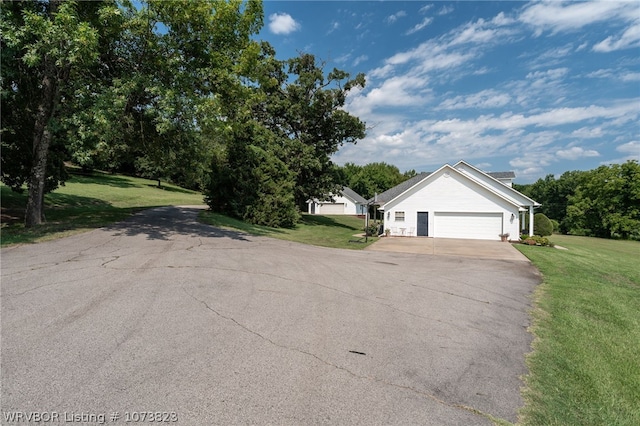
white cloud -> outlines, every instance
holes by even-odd
[[[474,94],[457,96],[451,99],[447,99],[441,103],[439,107],[445,109],[455,109],[478,108],[493,108],[502,107],[508,104],[511,100],[510,96],[504,93],[498,92],[492,89],[488,89]]]
[[[392,24],[394,23],[400,18],[407,16],[407,13],[403,10],[401,10],[396,13],[385,18],[385,22]]]
[[[632,141],[627,143],[620,145],[616,147],[616,151],[624,153],[635,154],[635,156],[640,156],[640,141]]]
[[[528,73],[526,77],[528,79],[536,81],[542,81],[547,82],[553,80],[557,80],[562,78],[568,73],[569,69],[567,68],[559,68],[555,69],[551,69],[546,71],[537,71]]]
[[[420,78],[409,76],[399,76],[386,79],[381,85],[372,89],[366,94],[359,93],[350,98],[349,110],[359,115],[371,113],[374,109],[392,107],[424,105],[429,98],[429,92],[425,85],[425,81]]]
[[[578,129],[571,132],[571,136],[578,138],[585,139],[599,138],[603,136],[603,131],[601,127],[582,127]]]
[[[269,21],[270,21],[268,26],[270,31],[275,34],[289,34],[298,30],[301,28],[301,25],[292,18],[289,14],[285,13],[275,13],[269,16]]]
[[[613,51],[631,48],[640,47],[640,20],[625,30],[623,34],[617,37],[610,36],[593,46],[593,50],[597,52],[611,52]]]
[[[579,2],[547,1],[533,3],[524,7],[518,19],[536,29],[536,34],[540,35],[544,30],[549,30],[554,33],[566,31],[574,31],[588,25],[604,21],[617,20],[628,21],[637,19],[637,4],[633,1],[601,1]]]
[[[358,66],[361,63],[366,61],[369,59],[367,55],[361,55],[354,59],[353,65],[354,67]]]
[[[333,21],[330,26],[329,30],[327,31],[327,35],[331,34],[332,33],[340,27],[340,26],[339,22],[335,21]]]
[[[454,10],[453,6],[447,5],[445,5],[436,13],[441,16],[446,15],[454,11]]]
[[[586,157],[596,157],[601,155],[597,151],[593,150],[586,150],[580,147],[575,146],[567,149],[557,151],[556,154],[560,159],[569,160],[575,160]]]
[[[600,69],[586,74],[586,77],[591,78],[611,78],[614,74],[614,70],[610,68],[606,69]]]
[[[530,66],[533,68],[547,68],[551,67],[556,66],[561,63],[566,61],[570,56],[573,50],[573,44],[567,44],[567,45],[555,47],[547,50],[542,53],[531,62]]]
[[[620,75],[621,80],[627,82],[631,82],[640,81],[640,72],[626,72]]]
[[[567,140],[571,135],[565,131],[565,126],[596,120],[610,123],[623,117],[627,120],[638,119],[637,102],[629,102],[607,107],[592,106],[588,107],[550,109],[536,114],[526,115],[508,112],[500,115],[481,115],[471,119],[457,118],[434,120],[407,121],[403,116],[364,115],[363,120],[375,126],[368,130],[368,136],[358,143],[358,150],[342,149],[338,158],[342,161],[353,161],[361,163],[380,161],[381,155],[388,163],[402,165],[407,168],[417,168],[430,164],[437,165],[447,161],[483,159],[510,156],[515,159],[509,164],[516,168],[518,176],[524,179],[538,177],[546,166],[558,161],[601,156],[600,152],[590,147],[569,146],[565,147],[554,146],[561,140]],[[376,93],[379,97],[390,96],[399,91],[394,87],[388,87],[385,93]],[[583,133],[587,128],[583,126]]]
[[[448,46],[454,46],[462,44],[472,43],[480,45],[488,45],[492,44],[503,43],[509,38],[515,34],[516,30],[503,26],[509,20],[501,13],[489,21],[485,21],[484,19],[480,19],[475,22],[471,22],[453,31],[451,40]]]
[[[423,14],[427,12],[431,9],[432,9],[434,5],[433,4],[429,4],[424,6],[419,9],[419,13],[421,13]]]
[[[524,7],[520,15],[519,20],[533,27],[535,36],[539,36],[548,29],[553,34],[561,32],[575,31],[592,24],[607,22],[612,28],[616,26],[625,28],[620,34],[609,36],[592,47],[593,51],[600,52],[608,52],[640,46],[640,16],[638,12],[638,5],[636,1],[626,1],[589,1],[585,2],[547,1],[538,2]],[[583,43],[578,49],[582,49],[587,46]]]
[[[340,64],[343,64],[350,60],[351,56],[352,56],[351,53],[346,53],[334,59],[334,61]]]
[[[410,35],[415,33],[421,30],[430,24],[433,20],[433,18],[429,17],[425,17],[421,22],[410,29],[404,34],[409,35]]]

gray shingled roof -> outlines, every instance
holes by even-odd
[[[356,203],[365,204],[367,203],[367,200],[357,193],[350,188],[348,187],[344,187],[342,191],[342,194],[346,197],[350,198],[356,202]]]
[[[505,172],[487,172],[486,174],[496,179],[504,179],[509,178],[513,179],[516,177],[514,172],[512,171],[509,171]]]
[[[382,193],[377,195],[377,202],[380,206],[391,200],[422,180],[432,173],[430,172],[423,172]],[[370,202],[374,202],[374,197],[368,201]]]
[[[387,202],[393,199],[407,190],[431,174],[431,172],[423,172],[382,193],[377,195],[377,204],[382,206]],[[515,178],[515,174],[512,170],[508,172],[489,172],[485,174],[497,179]],[[367,201],[370,202],[374,202],[373,198]]]

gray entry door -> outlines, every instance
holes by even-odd
[[[428,236],[428,212],[418,212],[417,215],[417,236]]]

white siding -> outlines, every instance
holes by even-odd
[[[361,206],[360,207],[349,198],[342,196],[333,196],[333,202],[328,201],[324,202],[310,202],[308,210],[309,214],[330,215],[353,215],[364,214],[365,208]],[[315,209],[311,205],[312,203],[315,207]]]
[[[465,224],[461,224],[461,231],[465,238],[474,239],[486,239],[491,232],[491,239],[499,239],[499,233],[510,233],[512,239],[518,237],[518,207],[477,184],[472,180],[453,171],[445,168],[433,174],[399,198],[390,202],[385,205],[385,227],[391,228],[400,226],[417,229],[417,212],[429,212],[429,236],[433,237],[437,221],[435,217],[435,212],[462,213],[493,213],[495,217],[502,214],[502,228],[494,237],[495,229],[491,227],[496,224],[486,224],[490,230],[474,232],[472,228],[465,232],[464,228]],[[402,225],[394,221],[396,211],[405,211],[405,219]]]

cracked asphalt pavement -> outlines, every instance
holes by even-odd
[[[117,225],[54,241],[6,248],[1,251],[1,411],[99,413],[154,412],[176,412],[179,424],[350,424],[491,425],[491,417],[515,422],[522,403],[520,392],[532,336],[528,333],[530,296],[541,277],[530,263],[411,254],[328,249],[222,230],[196,222],[198,208],[168,207],[144,211]]]

